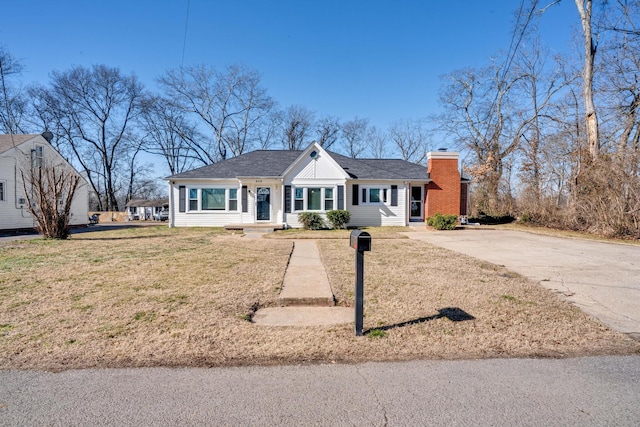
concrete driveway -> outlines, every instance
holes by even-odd
[[[519,231],[489,229],[480,227],[453,231],[421,231],[406,233],[410,238],[421,240],[486,261],[504,266],[533,280],[564,297],[569,301],[614,330],[628,334],[636,339],[640,339],[640,246],[600,242],[574,238],[556,237]]]

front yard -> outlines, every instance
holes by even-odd
[[[76,234],[69,241],[35,240],[0,243],[0,369],[33,369],[56,370],[95,367],[174,366],[221,366],[259,364],[357,362],[421,358],[560,357],[579,355],[640,353],[640,344],[610,330],[532,282],[502,268],[417,241],[404,239],[388,230],[370,230],[375,239],[374,250],[366,255],[365,290],[365,330],[371,331],[364,337],[354,337],[353,324],[323,327],[265,327],[249,321],[256,308],[275,306],[293,242],[286,237],[303,238],[305,233],[276,234],[267,239],[250,239],[218,229],[170,229],[163,226]],[[336,233],[334,237],[317,241],[338,305],[353,305],[353,251],[348,245],[348,233]]]

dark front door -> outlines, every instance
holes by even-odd
[[[410,219],[414,221],[423,219],[423,186],[411,186],[411,206]]]
[[[270,187],[259,187],[256,189],[257,199],[257,221],[270,221]]]

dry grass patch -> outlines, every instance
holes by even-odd
[[[248,322],[256,308],[275,305],[292,247],[290,239],[249,239],[214,229],[173,229],[158,227],[74,235],[70,241],[33,240],[0,244],[0,368],[61,370],[75,368],[141,366],[212,366],[341,361],[398,360],[417,358],[457,358],[638,353],[640,344],[611,331],[538,286],[503,269],[413,240],[378,239],[365,261],[365,328],[369,330],[368,336],[355,338],[352,324],[327,327],[265,327]],[[350,305],[353,299],[353,252],[346,239],[318,241],[333,289],[341,305]],[[461,320],[466,312],[473,320]]]

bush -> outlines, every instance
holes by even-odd
[[[336,229],[340,229],[345,228],[345,226],[350,220],[351,215],[349,211],[343,210],[331,210],[326,213],[327,219],[331,225],[332,228]]]
[[[451,230],[455,229],[458,221],[458,216],[451,214],[444,215],[437,213],[433,216],[427,218],[427,224],[437,230]]]
[[[298,214],[298,221],[303,224],[304,228],[314,230],[320,229],[324,227],[324,221],[322,217],[318,213],[312,212],[302,212]]]

